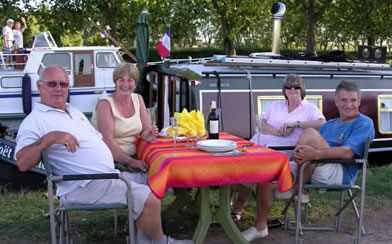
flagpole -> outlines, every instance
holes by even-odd
[[[117,46],[121,47],[128,56],[135,62],[137,62],[136,60],[136,56],[132,53],[124,46],[114,38],[110,35],[109,31],[105,30],[99,23],[95,23],[91,18],[88,18],[91,23],[95,24],[98,29],[102,32],[104,32],[106,33],[108,38]]]

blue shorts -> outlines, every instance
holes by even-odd
[[[5,54],[11,54],[11,48],[5,48]]]

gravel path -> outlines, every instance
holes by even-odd
[[[364,244],[377,244],[392,243],[392,208],[385,208],[375,211],[365,213],[365,228],[368,234],[362,238]],[[346,215],[343,224],[343,230],[340,232],[335,232],[329,231],[325,232],[319,231],[308,231],[304,232],[304,243],[331,244],[331,243],[338,244],[342,244],[353,243],[353,241],[356,237],[356,221],[354,217]],[[260,243],[267,244],[293,243],[295,238],[295,231],[285,231],[282,229],[279,228],[275,229],[271,229],[268,238],[258,239],[251,242],[252,244],[256,244]],[[205,244],[227,244],[232,243],[225,235],[222,229],[215,225],[208,234],[206,239]],[[326,220],[329,221],[333,221],[333,218]]]

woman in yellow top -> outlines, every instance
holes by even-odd
[[[158,134],[158,130],[156,127],[152,128],[151,124],[143,99],[140,95],[133,93],[139,76],[138,70],[134,64],[126,63],[121,63],[114,71],[113,75],[116,91],[112,94],[101,97],[98,102],[92,118],[92,123],[98,130],[102,134],[104,142],[108,145],[113,155],[114,161],[122,164],[130,169],[139,169],[144,172],[148,171],[148,166],[145,161],[138,160],[133,157],[136,153],[136,136],[140,135],[145,141],[153,141]]]

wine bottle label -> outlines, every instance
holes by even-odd
[[[210,125],[210,129],[209,133],[214,134],[220,133],[219,132],[219,120],[211,120],[209,121]]]

